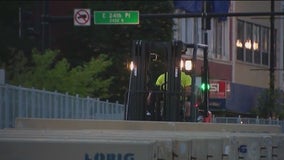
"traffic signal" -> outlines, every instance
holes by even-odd
[[[202,83],[200,87],[201,90],[204,91],[209,91],[210,88],[210,84],[206,83],[208,84],[204,83]]]
[[[210,85],[208,81],[208,70],[206,71],[205,69],[207,68],[203,67],[201,69],[201,83],[200,87],[201,91],[206,92],[208,92],[210,88]]]

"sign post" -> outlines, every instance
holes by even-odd
[[[139,11],[94,11],[94,24],[109,25],[114,25],[131,24],[139,24]]]

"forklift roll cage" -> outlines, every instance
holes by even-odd
[[[191,57],[193,64],[193,71],[191,76],[194,76],[194,67],[196,56],[197,48],[201,48],[205,51],[208,45],[201,45],[187,44],[180,41],[169,41],[165,42],[157,41],[146,41],[139,40],[133,41],[131,57],[133,62],[133,70],[131,71],[129,84],[128,97],[126,103],[126,110],[125,119],[130,120],[146,120],[146,98],[150,91],[159,94],[159,93],[163,94],[163,116],[162,120],[169,121],[182,121],[184,117],[181,116],[181,111],[182,107],[177,107],[184,103],[181,102],[181,96],[184,101],[184,94],[181,90],[180,78],[181,74],[180,62],[181,62],[182,55],[186,55],[186,57]],[[168,74],[166,79],[167,85],[167,89],[162,91],[155,88],[155,83],[158,76],[167,72]],[[193,48],[193,54],[191,55],[186,54],[186,48]],[[194,90],[194,85],[195,83],[194,78],[192,78],[192,90]],[[193,95],[190,101],[194,100]]]

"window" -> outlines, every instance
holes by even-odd
[[[174,39],[184,41],[182,42],[189,43],[194,43],[194,41],[197,41],[197,43],[201,43],[201,19],[199,18],[175,18],[174,21],[175,24],[173,29],[174,33]],[[185,11],[178,9],[176,9],[175,12],[181,14],[181,13],[185,13]],[[195,31],[198,30],[198,32]]]
[[[267,28],[261,28],[261,47],[262,63],[264,65],[268,65],[268,60],[269,58],[268,53],[269,45],[268,47],[269,43],[269,29]]]
[[[229,37],[226,33],[230,32],[228,30],[228,21],[222,21],[218,18],[212,18],[211,21],[211,31],[210,29],[208,33],[209,35],[208,43],[209,45],[209,53],[210,57],[223,60],[229,60],[229,56],[228,52],[229,48]]]
[[[245,61],[244,60],[244,49],[243,45],[244,39],[244,22],[239,20],[237,23],[237,40],[236,44],[237,50],[237,60]]]
[[[255,25],[253,28],[253,41],[252,45],[254,53],[254,63],[257,64],[261,64],[261,58],[259,45],[260,43],[260,37],[261,33],[260,30],[260,26]]]
[[[228,46],[229,42],[227,41],[229,40],[228,35],[224,34],[228,32],[228,21],[220,21],[219,18],[211,18],[211,26],[212,26],[211,30],[207,30],[208,36],[208,42],[209,50],[208,50],[210,58],[216,58],[224,60],[228,60],[229,59]],[[202,29],[202,19],[200,18],[175,18],[174,21],[175,24],[173,28],[174,34],[174,39],[176,40],[180,40],[186,43],[203,43],[203,38],[204,40]],[[185,11],[177,9],[176,8],[175,13],[185,13]],[[203,56],[203,52],[201,50],[197,50],[197,55]]]
[[[237,35],[236,44],[237,60],[244,61],[244,62],[256,64],[261,65],[269,65],[269,56],[268,52],[269,44],[269,28],[240,20],[238,20],[237,23]]]
[[[213,53],[215,58],[221,57],[222,55],[222,28],[223,28],[222,25],[223,22],[219,21],[218,19],[214,19],[214,24],[213,22],[214,26],[213,39]]]
[[[244,46],[245,50],[245,61],[251,63],[252,63],[252,40],[253,42],[252,37],[252,24],[248,23],[246,23],[245,32],[246,30]]]

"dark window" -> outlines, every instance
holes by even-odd
[[[244,61],[250,63],[258,64],[263,65],[269,65],[269,36],[269,28],[240,20],[238,20],[237,23],[237,35],[236,44],[237,60]]]
[[[263,65],[267,65],[269,64],[268,62],[269,58],[268,54],[269,40],[269,29],[267,28],[263,28],[265,27],[261,28],[261,47],[262,63]]]
[[[244,48],[243,50],[244,46],[244,22],[239,20],[237,23],[237,40],[236,44],[237,48],[237,60],[239,60],[243,61],[244,59]]]
[[[257,64],[261,64],[261,58],[259,44],[260,46],[260,34],[261,36],[260,30],[260,26],[255,25],[253,28],[253,43],[252,48],[253,46],[254,63]]]
[[[213,35],[214,33],[213,38],[214,36],[213,47],[213,52],[215,55],[215,57],[221,57],[222,53],[222,37],[223,39],[222,34],[222,21],[217,20],[219,19],[214,19],[214,30]]]
[[[252,24],[250,23],[246,23],[245,32],[246,33],[245,36],[245,61],[248,62],[252,63]]]

